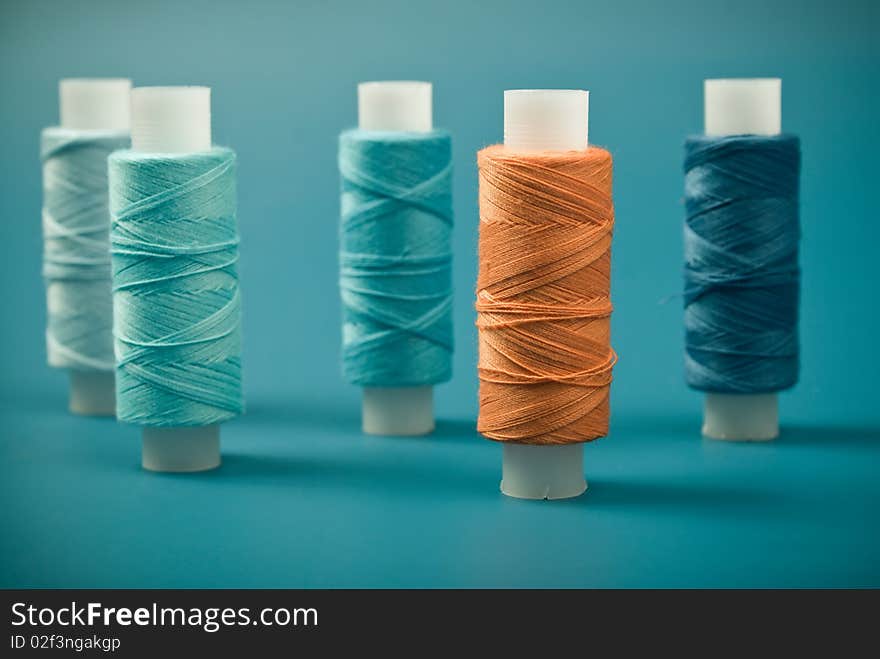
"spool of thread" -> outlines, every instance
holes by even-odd
[[[43,165],[43,208],[42,215],[44,242],[43,268],[47,297],[47,351],[49,366],[68,369],[70,374],[69,408],[72,413],[111,417],[115,412],[113,367],[112,306],[109,243],[110,218],[108,208],[107,157],[112,151],[129,146],[129,98],[131,83],[126,79],[64,79],[59,82],[60,126],[43,129],[41,137],[41,157]]]
[[[686,376],[689,386],[706,392],[703,434],[709,438],[739,440],[767,440],[778,436],[778,392],[795,385],[798,375],[798,341],[797,337],[799,282],[798,248],[799,236],[798,197],[800,150],[798,138],[781,134],[781,79],[731,79],[705,81],[705,135],[688,138],[685,148],[685,284]]]
[[[534,499],[553,499],[577,496],[585,490],[582,443],[607,435],[611,373],[616,357],[610,346],[610,250],[614,216],[611,193],[612,158],[606,150],[588,146],[588,92],[576,90],[514,90],[505,92],[505,145],[485,148],[478,154],[480,206],[480,263],[477,293],[479,342],[480,408],[478,430],[487,437],[504,443],[502,491],[510,496]]]
[[[119,420],[143,425],[143,468],[160,471],[199,471],[220,465],[219,424],[243,412],[240,348],[240,300],[237,270],[238,233],[235,209],[235,155],[230,149],[211,146],[210,89],[206,87],[145,87],[132,91],[132,150],[115,152],[109,159],[114,308],[114,331],[117,360],[117,398]]]
[[[452,215],[451,178],[451,138],[446,132],[433,129],[430,82],[367,82],[359,85],[359,128],[342,133],[339,144],[339,165],[342,182],[341,217],[340,283],[343,310],[343,374],[348,381],[363,387],[363,429],[367,434],[392,435],[422,435],[434,430],[433,386],[451,378],[452,330],[451,243]]]

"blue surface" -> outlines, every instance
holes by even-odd
[[[191,2],[5,2],[0,7],[0,246],[0,300],[0,586],[463,586],[484,585],[725,586],[880,585],[880,455],[876,283],[876,184],[880,105],[878,78],[880,7],[876,2],[614,2],[383,3],[364,4]],[[74,418],[65,413],[67,377],[45,365],[40,223],[39,130],[57,121],[57,78],[77,75],[128,75],[138,84],[211,84],[215,140],[238,151],[247,416],[223,426],[225,465],[215,473],[182,477],[147,474],[139,469],[139,429],[106,420]],[[503,88],[584,87],[591,89],[591,142],[609,147],[615,157],[614,345],[617,350],[611,436],[586,448],[588,494],[578,500],[554,503],[513,501],[499,494],[500,448],[475,436],[476,391],[473,293],[476,269],[476,150],[501,138]],[[803,140],[802,382],[781,398],[783,437],[769,445],[733,445],[700,440],[701,397],[682,384],[682,139],[702,126],[702,78],[746,75],[783,77],[783,127]],[[368,438],[358,433],[359,391],[341,382],[339,363],[337,135],[356,120],[355,84],[361,79],[425,78],[435,82],[435,121],[454,138],[456,346],[453,381],[437,388],[438,433],[425,439]]]

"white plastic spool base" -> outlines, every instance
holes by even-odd
[[[410,81],[379,81],[359,83],[358,88],[358,125],[360,130],[412,132],[429,132],[433,129],[432,112],[432,86],[430,82]],[[412,387],[364,387],[362,394],[362,431],[372,435],[415,436],[431,433],[435,427],[432,386]]]
[[[707,79],[704,83],[704,131],[707,136],[720,136],[748,134],[770,136],[781,133],[781,79],[776,78],[760,79]],[[778,410],[778,394],[733,394],[707,393],[705,397],[702,433],[707,438],[724,440],[745,441],[771,440],[779,435]]]
[[[504,148],[513,151],[582,151],[588,148],[589,92],[580,90],[506,90],[504,94]],[[574,497],[583,493],[587,487],[584,475],[582,444],[545,446],[504,443],[501,490],[505,495],[527,499],[558,499]]]
[[[221,461],[220,452],[220,429],[218,424],[206,427],[164,428],[145,428],[142,437],[142,465],[144,469],[163,472],[192,472],[208,470],[218,467]]]
[[[560,499],[580,496],[587,488],[583,465],[583,444],[577,444],[545,446],[504,443],[503,448],[503,469],[501,485],[501,491],[508,496],[527,499]]]
[[[92,416],[115,416],[115,376],[114,371],[90,371],[70,370],[69,407],[70,412],[81,415]]]
[[[779,435],[778,418],[778,394],[729,394],[707,393],[704,402],[704,418],[702,433],[705,437],[713,439],[745,441],[757,441],[772,440]]]
[[[363,388],[362,407],[362,426],[363,432],[374,435],[415,436],[431,433],[435,427],[433,408],[433,386],[421,387],[367,387]]]
[[[60,127],[80,131],[128,131],[130,127],[130,101],[131,81],[127,79],[109,78],[73,78],[59,80],[59,105]],[[69,410],[75,414],[91,416],[115,416],[115,377],[113,371],[91,371],[69,370]]]
[[[133,89],[131,96],[132,118],[132,150],[144,153],[193,153],[211,150],[210,87],[144,87]],[[157,428],[144,428],[142,435],[142,464],[145,469],[168,472],[188,472],[208,470],[219,466],[221,462],[219,424],[201,427]]]

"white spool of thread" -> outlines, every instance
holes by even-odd
[[[209,151],[212,147],[210,88],[182,86],[178,87],[151,87],[135,88],[131,95],[132,119],[132,150],[142,153],[181,154]],[[191,472],[211,469],[220,465],[220,425],[214,424],[209,426],[172,428],[144,427],[142,434],[142,464],[145,469],[166,472]]]
[[[584,151],[588,146],[589,92],[581,90],[506,90],[504,94],[504,148],[513,151]],[[583,447],[581,443],[548,446],[517,444],[504,442],[501,491],[508,496],[529,499],[558,499],[574,497],[583,493],[588,486],[584,477]]]
[[[433,130],[432,113],[432,86],[430,82],[410,81],[377,81],[360,83],[358,87],[358,128],[363,130],[413,132],[429,132]],[[433,385],[406,387],[364,387],[362,393],[362,428],[364,433],[378,435],[415,436],[431,433],[435,427],[433,404]]]
[[[119,78],[71,78],[59,80],[59,106],[60,124],[62,128],[79,131],[128,131],[130,127],[130,102],[131,80]],[[113,371],[86,371],[71,369],[69,373],[69,408],[72,413],[93,416],[115,416],[115,379]]]
[[[753,79],[708,79],[704,81],[704,131],[707,136],[754,135],[773,136],[781,133],[781,79],[777,78]],[[750,394],[727,394],[710,392],[705,395],[702,434],[708,438],[727,440],[771,440],[779,435],[778,393]]]

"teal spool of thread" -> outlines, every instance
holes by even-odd
[[[229,419],[244,411],[241,371],[240,295],[237,269],[239,241],[236,216],[235,155],[231,149],[216,147],[207,152],[188,154],[150,154],[118,150],[109,159],[114,322],[116,354],[117,414],[120,420],[151,427],[209,426]]]
[[[340,285],[343,307],[342,373],[349,382],[366,387],[412,387],[443,383],[451,377],[452,335],[451,234],[452,224],[451,187],[451,139],[447,132],[437,130],[421,133],[351,130],[340,135],[339,166],[342,179]]]
[[[42,216],[44,241],[43,268],[47,297],[47,324],[46,335],[48,362],[53,367],[84,371],[112,372],[114,365],[112,326],[112,304],[109,241],[110,219],[108,204],[107,158],[113,151],[128,147],[130,139],[127,131],[78,130],[53,127],[43,130],[41,137],[41,158],[43,166],[43,207]]]

